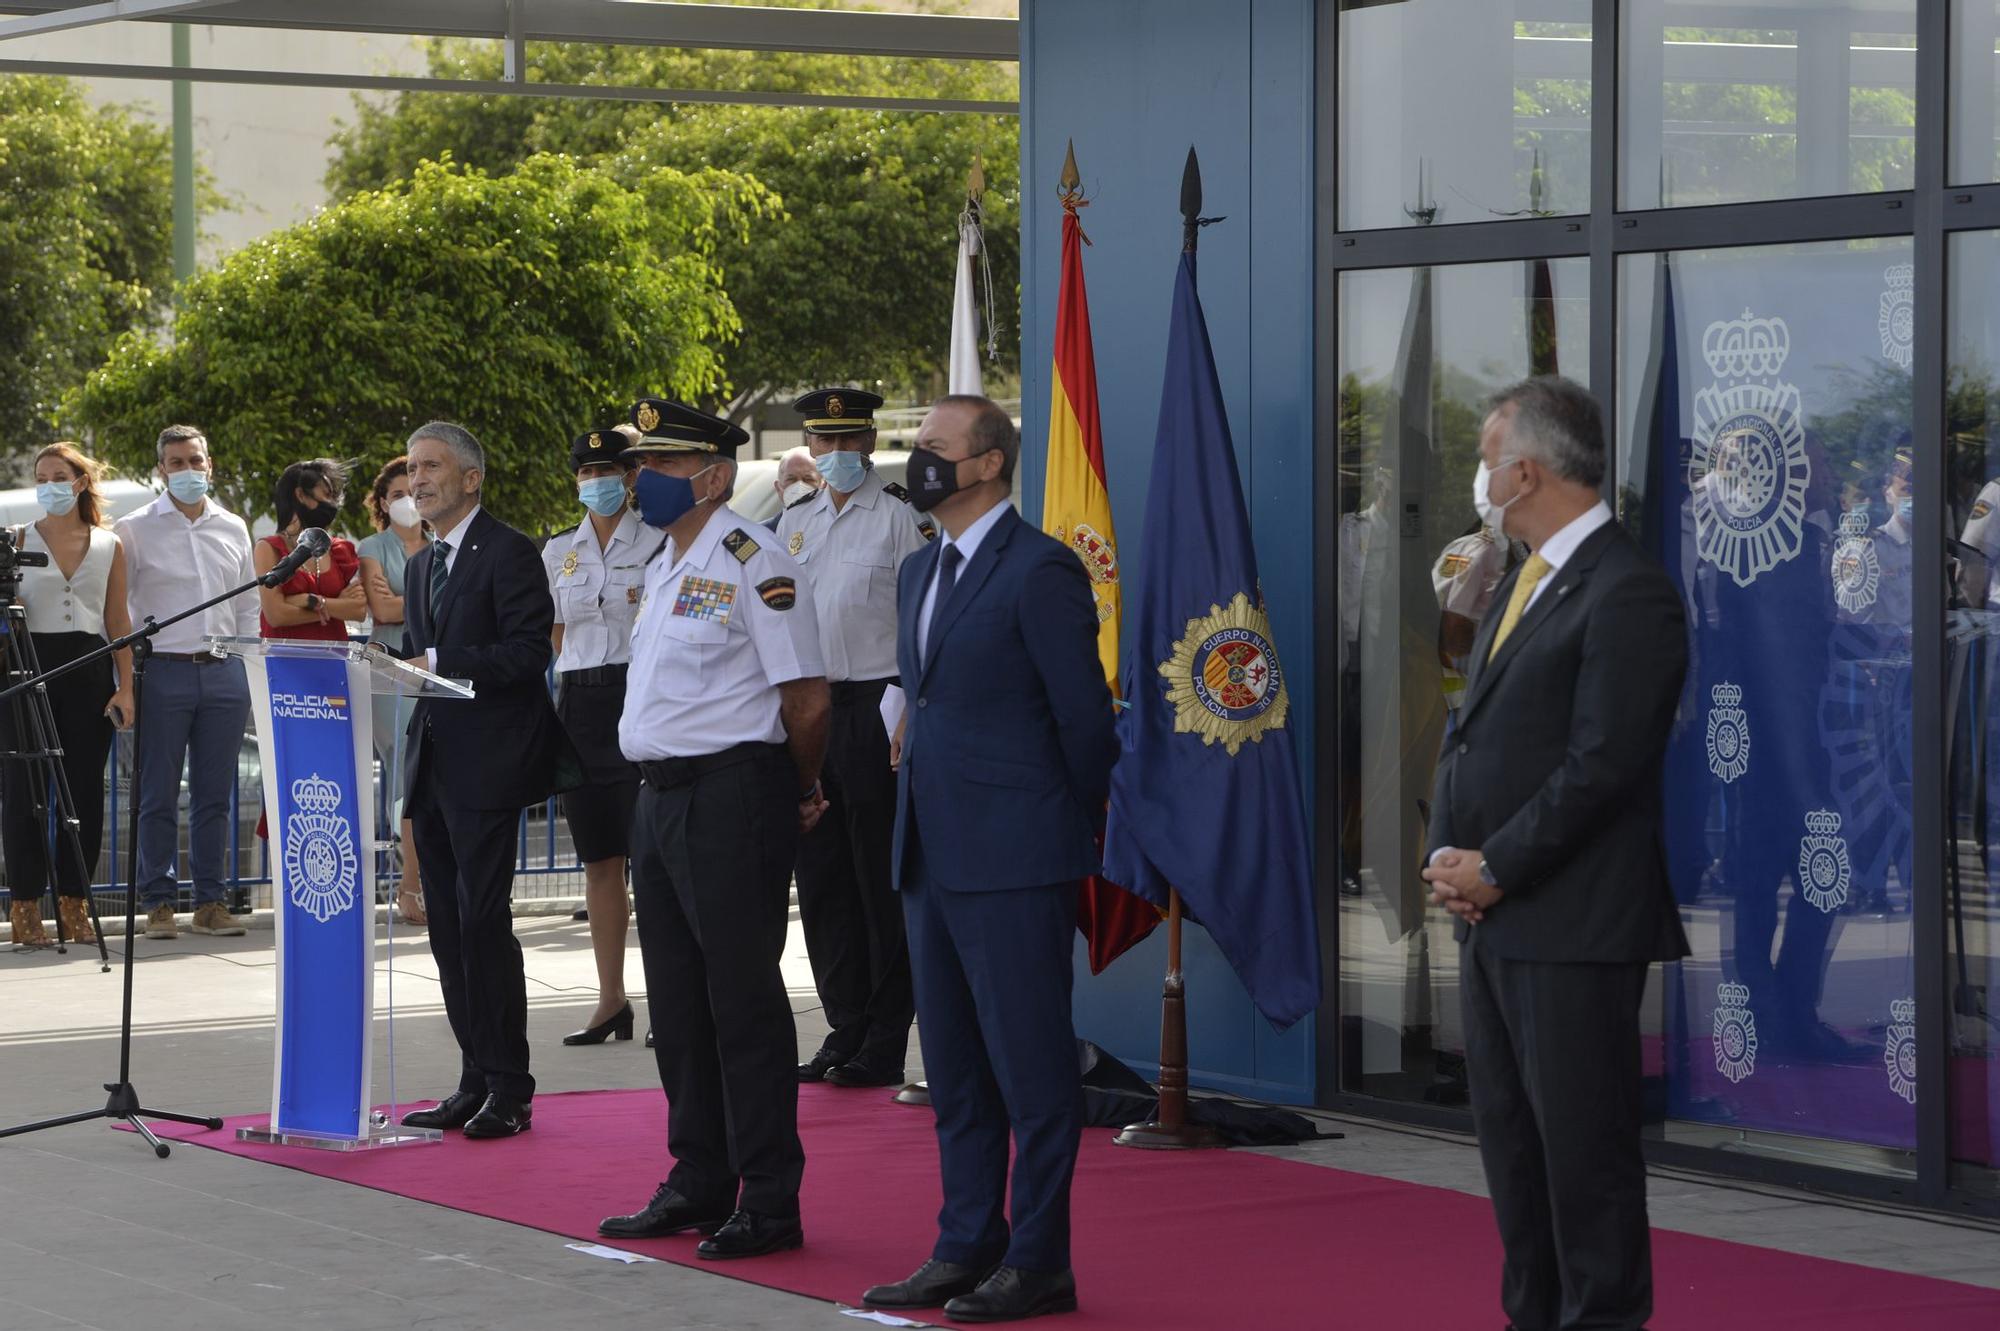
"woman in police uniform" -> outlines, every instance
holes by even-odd
[[[599,1003],[586,1028],[563,1037],[567,1046],[631,1039],[635,1019],[624,989],[623,967],[628,921],[626,877],[627,838],[639,782],[637,770],[620,753],[617,729],[624,704],[632,628],[638,609],[646,563],[663,542],[664,534],[641,523],[628,506],[630,464],[618,461],[629,440],[620,428],[580,434],[570,445],[570,459],[587,517],[575,528],[551,538],[542,552],[556,611],[552,634],[559,685],[557,710],[585,764],[587,784],[560,797],[576,852],[584,863],[588,918],[599,979]]]

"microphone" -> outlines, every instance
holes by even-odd
[[[310,528],[302,531],[294,548],[287,554],[267,573],[257,581],[264,587],[279,587],[286,581],[306,562],[325,555],[330,549],[331,539],[323,528]]]

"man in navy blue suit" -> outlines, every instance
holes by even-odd
[[[955,395],[940,399],[924,421],[907,467],[911,504],[934,515],[944,535],[903,562],[899,578],[898,669],[908,704],[900,748],[893,866],[907,926],[924,1064],[937,1121],[944,1199],[933,1256],[905,1281],[868,1289],[863,1303],[883,1310],[943,1306],[947,1317],[968,1322],[1002,1321],[1076,1309],[1070,1262],[1069,1191],[1082,1123],[1082,1095],[1071,1015],[1072,945],[1079,882],[1100,867],[1096,842],[1117,749],[1110,698],[1097,653],[1097,620],[1087,575],[1074,553],[1023,522],[1008,503],[1020,440],[1007,414],[985,398]],[[1014,1146],[1011,1222],[1006,1211],[1010,1128]]]

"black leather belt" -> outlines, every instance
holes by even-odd
[[[628,672],[628,663],[617,663],[601,666],[560,672],[560,679],[564,684],[577,685],[602,685],[625,684]]]
[[[783,744],[743,743],[718,753],[691,757],[636,762],[644,784],[660,790],[674,789],[691,784],[701,777],[723,769],[782,754],[786,750]]]
[[[855,681],[832,681],[829,686],[833,703],[837,705],[859,703],[878,704],[882,694],[887,686],[898,683],[897,676],[883,679]]]
[[[198,664],[209,664],[223,662],[231,658],[222,655],[205,651],[190,653],[165,652],[156,650],[149,653],[153,659]]]

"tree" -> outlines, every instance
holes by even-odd
[[[45,77],[0,77],[0,269],[0,437],[17,449],[39,445],[56,436],[59,399],[103,359],[121,334],[160,315],[171,290],[172,161],[168,135],[120,108],[91,109],[71,80]]]
[[[356,458],[365,472],[401,452],[410,430],[430,418],[454,419],[471,429],[488,449],[488,501],[518,525],[551,525],[575,520],[575,498],[565,445],[575,433],[619,421],[635,395],[652,390],[693,397],[714,391],[723,373],[715,347],[739,325],[713,259],[718,243],[769,207],[768,194],[750,180],[724,172],[656,170],[621,180],[562,158],[538,155],[501,179],[439,163],[423,165],[406,185],[357,195],[313,219],[248,246],[187,285],[168,343],[142,332],[127,335],[69,404],[77,419],[93,428],[99,453],[137,473],[151,468],[157,430],[173,420],[196,422],[210,435],[224,501],[252,515],[271,511],[270,481],[287,462],[315,454]],[[360,513],[360,487],[351,487],[348,511]]]
[[[997,327],[1018,328],[1018,125],[1012,117],[871,111],[407,94],[381,107],[361,102],[358,122],[338,136],[327,183],[335,193],[380,186],[443,154],[498,173],[535,152],[563,152],[627,176],[664,165],[684,170],[716,167],[750,174],[782,200],[782,214],[765,218],[744,238],[728,237],[717,256],[745,332],[723,355],[730,391],[711,399],[741,417],[774,391],[807,384],[875,379],[910,385],[941,371],[946,360],[957,219],[971,162],[982,157],[987,176],[986,210]],[[553,82],[658,87],[782,90],[992,100],[1018,95],[1013,68],[924,60],[552,44],[534,48],[537,76]],[[498,78],[502,56],[488,46],[446,40],[430,46],[430,73],[447,78]],[[1019,366],[1014,337],[1002,336],[1003,370]]]

